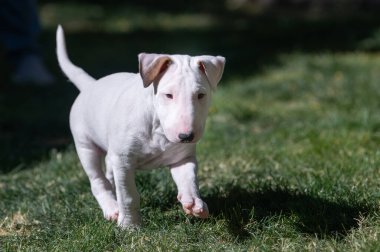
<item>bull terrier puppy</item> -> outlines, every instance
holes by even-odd
[[[90,181],[92,192],[100,206],[106,219],[115,221],[123,228],[141,225],[139,210],[140,199],[135,182],[135,171],[141,169],[151,169],[164,166],[169,167],[178,190],[178,198],[186,214],[202,218],[208,218],[208,208],[205,202],[200,198],[197,180],[196,144],[203,134],[212,94],[221,79],[226,59],[220,56],[199,56],[155,54],[142,53],[138,55],[139,73],[117,73],[96,80],[71,62],[67,55],[63,30],[60,25],[57,30],[57,54],[60,67],[68,78],[80,91],[71,109],[70,118],[70,126],[79,159]],[[106,166],[105,173],[102,168],[105,159]]]

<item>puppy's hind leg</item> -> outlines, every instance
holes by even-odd
[[[75,144],[78,155],[85,172],[90,180],[91,188],[93,194],[101,208],[103,212],[104,216],[107,220],[117,220],[118,216],[118,207],[115,196],[112,186],[106,177],[102,169],[103,154],[101,150],[96,146],[92,143],[88,143],[87,141],[81,141],[75,138]]]

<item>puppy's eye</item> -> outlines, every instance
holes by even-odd
[[[205,97],[206,95],[207,94],[199,93],[198,95],[198,99],[201,99]]]
[[[171,94],[165,94],[165,96],[169,99],[173,99],[173,95]]]

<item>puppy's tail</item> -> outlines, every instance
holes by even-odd
[[[82,69],[76,66],[72,63],[68,57],[66,50],[65,39],[63,30],[60,24],[57,29],[56,37],[57,49],[57,55],[59,64],[62,70],[69,79],[81,92],[84,89],[89,85],[96,80],[89,75]]]

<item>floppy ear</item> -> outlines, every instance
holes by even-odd
[[[206,76],[212,88],[215,90],[217,85],[220,81],[224,70],[225,62],[225,58],[221,56],[199,56],[198,66],[201,72],[203,72]]]
[[[148,87],[158,76],[166,70],[171,63],[171,59],[168,55],[158,54],[153,54],[141,53],[138,55],[139,63],[139,71],[142,78],[144,87]]]

